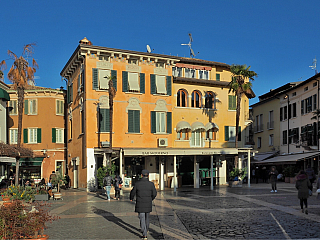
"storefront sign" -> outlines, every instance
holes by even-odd
[[[213,149],[198,149],[194,148],[186,149],[165,149],[161,150],[157,149],[128,149],[124,148],[123,150],[125,156],[157,156],[162,155],[163,156],[169,155],[173,156],[174,155],[181,155],[179,156],[188,155],[217,155],[234,154],[238,154],[238,149],[234,148]]]

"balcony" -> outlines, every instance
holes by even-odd
[[[274,121],[269,121],[271,122],[267,122],[267,129],[270,130],[274,129]]]
[[[264,132],[263,131],[264,127],[263,124],[258,125],[254,126],[254,133]]]

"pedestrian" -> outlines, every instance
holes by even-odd
[[[277,185],[276,187],[278,172],[275,167],[276,166],[272,166],[271,169],[270,173],[269,171],[270,181],[272,188],[271,192],[274,193],[272,192],[277,192]]]
[[[106,194],[107,196],[109,202],[111,198],[110,197],[110,192],[112,184],[112,177],[110,176],[108,171],[107,170],[106,175],[103,180],[103,184],[106,191]]]
[[[154,184],[154,183],[149,181],[149,171],[147,170],[142,170],[141,179],[135,183],[135,185],[131,191],[130,194],[130,200],[132,201],[136,195],[135,213],[136,212],[138,212],[138,216],[140,220],[140,225],[142,234],[142,238],[146,240],[149,227],[149,216],[151,211],[152,213],[152,202],[155,198],[157,194]]]
[[[71,188],[70,187],[71,181],[70,183],[70,178],[68,174],[65,174],[66,188],[67,189]]]
[[[116,200],[120,200],[120,191],[122,187],[122,180],[120,176],[116,173],[116,175],[113,181],[113,185],[115,189],[115,198]]]
[[[309,191],[311,188],[311,184],[305,171],[301,169],[296,177],[296,188],[298,191],[298,197],[300,200],[300,205],[302,214],[303,213],[308,214],[308,205],[307,200],[309,196]],[[305,211],[303,208],[303,203],[305,206]]]
[[[56,175],[55,171],[51,171],[53,172],[51,173],[49,179],[49,183],[51,183],[52,190],[53,189],[55,188],[55,185],[52,184],[52,180],[57,177],[56,176]]]
[[[315,175],[314,170],[310,167],[312,166],[308,165],[306,171],[306,173],[311,184],[311,187],[313,187],[313,184],[316,178]],[[311,189],[312,191],[312,188]]]
[[[320,172],[319,170],[318,176],[317,183],[316,181],[317,193],[317,198],[319,201],[320,197]]]

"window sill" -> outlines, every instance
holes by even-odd
[[[191,140],[183,139],[177,139],[174,141],[179,142],[189,142]]]
[[[156,93],[151,95],[158,96],[168,97],[170,96],[166,94],[162,94]]]
[[[138,95],[142,95],[145,93],[137,92],[132,92],[128,91],[123,93],[128,94],[133,94]]]
[[[205,142],[218,142],[218,140],[206,139]]]
[[[139,135],[143,135],[143,133],[139,133],[131,132],[127,132],[124,134],[132,134]]]
[[[152,133],[155,135],[169,135],[169,133]]]
[[[228,111],[235,112],[236,110],[237,109],[232,110],[234,109],[228,109]]]

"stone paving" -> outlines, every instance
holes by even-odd
[[[251,185],[250,189],[245,185],[241,188],[217,187],[212,191],[207,187],[196,189],[185,187],[178,189],[175,194],[170,188],[160,192],[154,202],[153,211],[151,215],[148,239],[320,239],[320,200],[317,200],[315,195],[309,198],[309,215],[300,212],[299,201],[294,184],[284,183],[278,183],[278,193],[270,193],[270,184],[260,183]],[[88,193],[77,190],[68,190],[63,192],[63,200],[51,201],[52,205],[51,213],[56,214],[61,218],[57,221],[49,224],[45,232],[52,239],[137,239],[141,238],[139,220],[134,210],[134,202],[129,202],[129,190],[124,192],[121,201],[112,200],[107,202],[105,195],[96,193]]]

